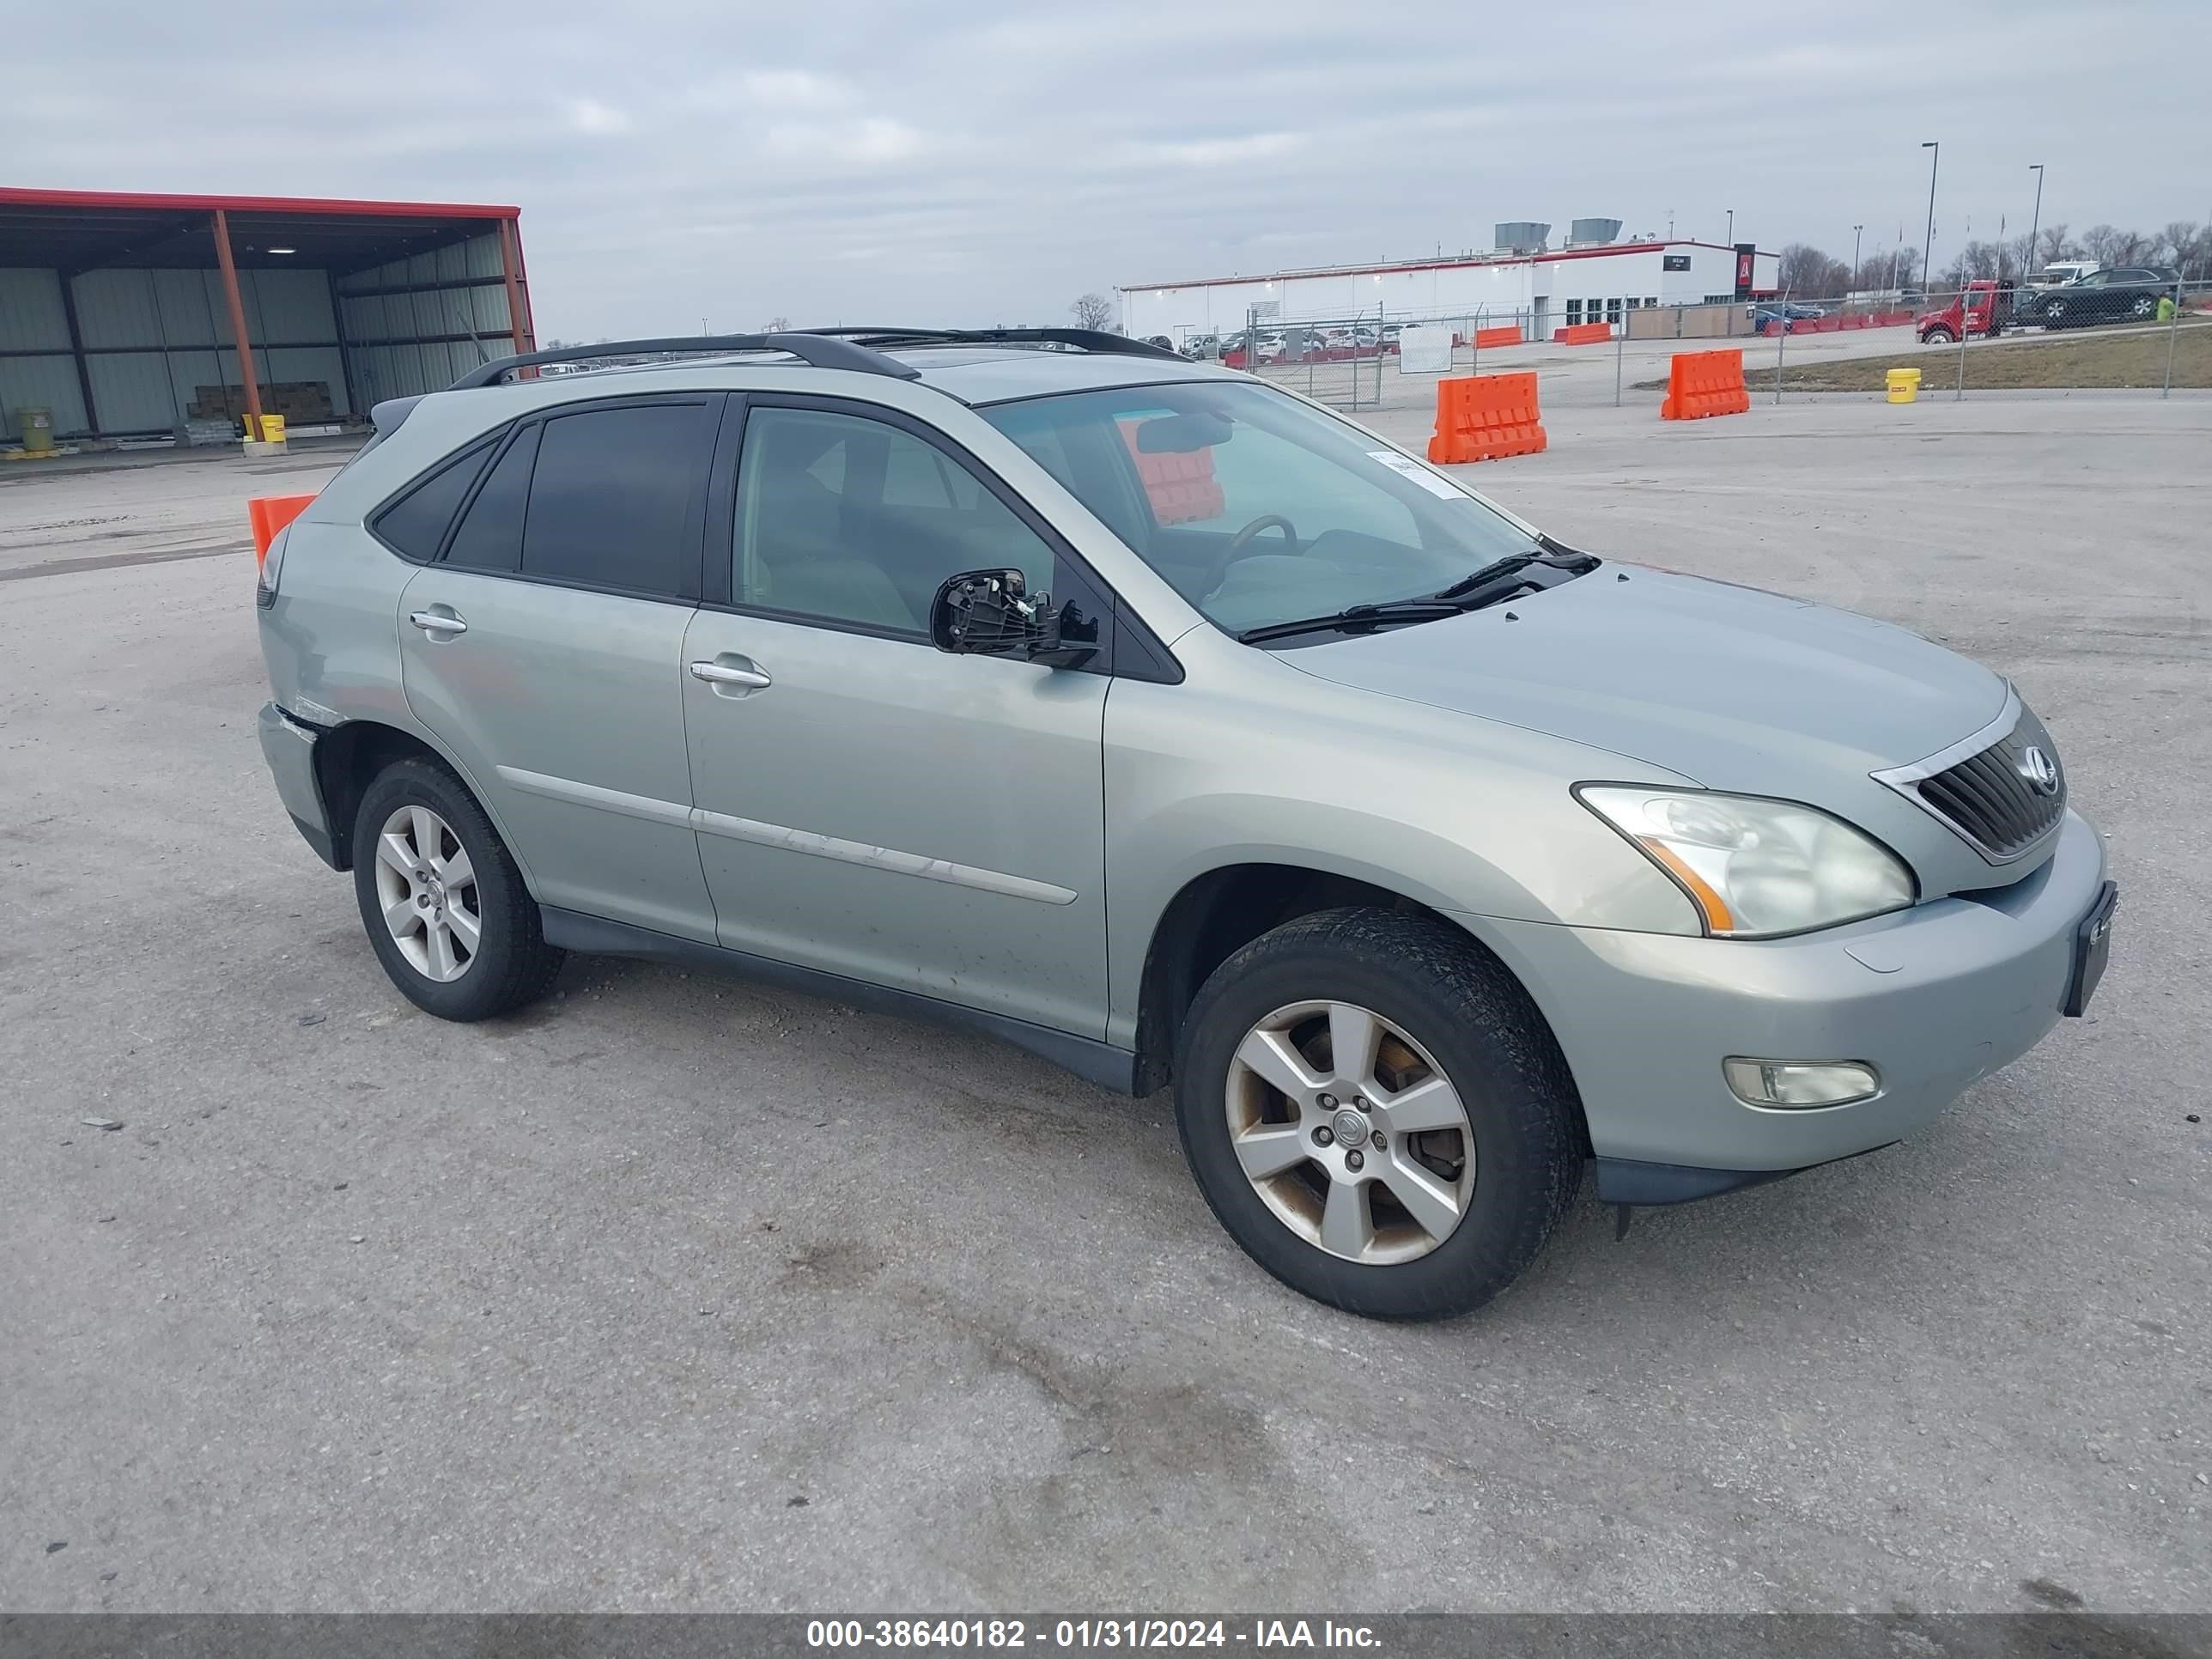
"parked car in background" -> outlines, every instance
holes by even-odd
[[[2003,678],[1905,629],[1791,598],[1573,550],[1388,441],[1279,388],[1134,341],[1078,331],[910,329],[702,340],[696,360],[501,383],[553,353],[489,362],[445,392],[377,405],[374,439],[268,547],[253,596],[271,691],[258,730],[283,811],[353,889],[370,946],[398,992],[434,1017],[477,1022],[546,996],[569,951],[662,959],[752,975],[841,1004],[861,1003],[991,1035],[1125,1095],[1175,1090],[1173,1132],[1147,1110],[1094,1114],[1155,1158],[1179,1142],[1201,1194],[1241,1248],[1297,1291],[1367,1316],[1431,1319],[1480,1306],[1530,1266],[1594,1165],[1601,1200],[1641,1206],[1700,1199],[1892,1145],[2087,1006],[2106,964],[2116,890],[2050,734]],[[915,1110],[888,1098],[835,1155],[883,1158],[884,1201],[928,1206],[947,1191],[914,1176]],[[963,1150],[957,1123],[925,1157],[988,1157],[1105,1226],[1135,1209],[1094,1202],[1064,1151]],[[703,1152],[735,1180],[759,1156],[820,1157],[784,1115]],[[304,947],[320,919],[303,922],[289,994],[356,981],[357,970]],[[902,1225],[912,1249],[961,1238],[973,1218],[948,1208]],[[1013,1104],[1034,1074],[1011,1064],[975,1091]]]
[[[1779,324],[1783,332],[1793,331],[1796,323],[1817,319],[1827,315],[1825,307],[1802,302],[1782,301],[1766,301],[1750,307],[1748,313],[1753,326],[1764,333],[1771,324]]]
[[[2012,320],[2015,298],[2009,284],[2002,284],[1991,279],[1970,280],[1964,294],[1954,297],[1946,307],[1917,318],[1915,327],[1922,343],[1936,345],[1955,343],[1963,337],[2001,335]]]
[[[2097,270],[2059,287],[2036,291],[2021,319],[2051,329],[2125,320],[2150,320],[2157,316],[2160,299],[2172,297],[2178,283],[2171,272],[2151,267],[2115,267]]]
[[[1279,330],[1239,331],[1220,337],[1220,351],[1224,356],[1233,353],[1246,354],[1248,367],[1279,362],[1285,357],[1286,348],[1285,336]]]

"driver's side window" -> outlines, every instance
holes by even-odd
[[[969,569],[1020,568],[1032,592],[1051,592],[1055,564],[1052,549],[957,459],[926,440],[885,422],[823,410],[757,405],[746,416],[737,489],[732,592],[735,603],[839,625],[925,637],[931,599],[945,579]]]

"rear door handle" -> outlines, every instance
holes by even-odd
[[[468,624],[457,615],[434,610],[416,611],[410,614],[410,620],[413,625],[427,633],[436,634],[459,635],[467,632]]]
[[[771,675],[741,658],[742,665],[715,660],[699,660],[690,663],[690,672],[695,678],[714,684],[736,686],[753,690],[765,689],[773,684]]]

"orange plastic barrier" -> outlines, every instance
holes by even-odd
[[[1538,453],[1547,448],[1547,438],[1540,422],[1536,374],[1523,373],[1443,379],[1437,383],[1437,423],[1426,453],[1432,464],[1455,464]]]
[[[1662,419],[1681,420],[1749,412],[1750,398],[1743,376],[1741,349],[1677,353],[1671,361],[1668,394],[1660,410]]]
[[[1215,475],[1211,447],[1184,453],[1145,453],[1138,450],[1135,433],[1139,421],[1118,422],[1125,442],[1135,461],[1156,521],[1164,526],[1218,518],[1224,509],[1224,495]]]
[[[1607,321],[1566,325],[1555,330],[1553,337],[1555,343],[1575,344],[1590,343],[1611,339],[1611,325]]]
[[[249,499],[249,516],[258,563],[263,560],[276,536],[317,498],[313,494]]]
[[[1474,337],[1474,345],[1478,349],[1486,348],[1521,343],[1522,338],[1520,327],[1516,325],[1489,328],[1477,329]]]

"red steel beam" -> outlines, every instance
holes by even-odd
[[[222,208],[216,208],[213,216],[214,236],[237,354],[239,358],[246,405],[250,435],[258,440],[262,436],[262,410],[241,295],[229,240],[227,214]]]
[[[529,311],[526,280],[522,275],[516,223],[513,220],[501,219],[498,228],[505,289],[510,313],[511,335],[514,351],[519,355],[535,350],[534,325]]]

